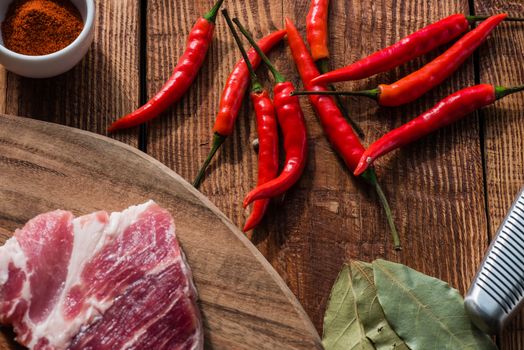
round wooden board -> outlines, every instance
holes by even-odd
[[[99,210],[116,211],[152,199],[170,211],[174,217],[178,236],[192,269],[200,298],[200,305],[205,323],[206,349],[322,349],[320,340],[312,324],[299,303],[283,281],[259,252],[245,237],[212,203],[178,175],[154,159],[131,147],[108,138],[79,130],[24,118],[0,115],[0,244],[4,243],[15,229],[37,214],[60,208],[72,211],[76,216]],[[0,350],[16,348],[7,329],[3,329],[0,338]]]

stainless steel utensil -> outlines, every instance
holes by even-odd
[[[499,333],[524,304],[524,188],[519,195],[499,229],[495,238],[491,244],[473,283],[468,292],[465,299],[465,308],[474,323],[486,333],[495,334]]]

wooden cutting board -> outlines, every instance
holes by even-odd
[[[19,117],[0,115],[0,244],[4,243],[15,229],[37,214],[60,208],[72,211],[76,216],[99,210],[116,211],[152,199],[170,211],[174,217],[178,236],[192,269],[199,294],[205,327],[206,349],[322,349],[320,339],[302,307],[283,281],[259,252],[231,222],[205,197],[179,176],[164,165],[136,149],[108,138],[76,129]],[[9,329],[3,328],[0,337],[0,350],[17,349]]]

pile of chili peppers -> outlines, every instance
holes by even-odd
[[[360,140],[364,136],[359,127],[350,117],[348,111],[339,99],[339,95],[358,95],[374,98],[381,106],[398,106],[414,101],[446,80],[468,59],[502,21],[523,21],[500,13],[491,17],[456,14],[429,25],[386,48],[343,68],[330,71],[328,26],[329,0],[312,0],[306,20],[306,35],[310,51],[292,21],[286,19],[285,30],[277,30],[256,42],[236,18],[231,20],[226,10],[222,12],[243,58],[236,64],[226,83],[220,100],[211,149],[194,182],[197,188],[204,178],[206,170],[220,147],[233,132],[235,123],[248,86],[251,82],[250,94],[256,117],[259,145],[257,186],[244,198],[243,207],[253,203],[253,209],[244,227],[246,232],[256,227],[263,218],[271,199],[283,196],[300,178],[305,168],[307,155],[307,137],[304,116],[296,95],[307,95],[328,140],[349,169],[375,189],[386,215],[395,249],[401,249],[400,240],[387,199],[379,184],[372,162],[385,154],[414,141],[510,94],[524,90],[524,85],[512,88],[481,84],[463,89],[443,99],[432,108],[406,124],[388,133],[365,149]],[[196,77],[212,41],[217,14],[224,0],[218,0],[209,13],[198,19],[189,35],[186,49],[171,77],[158,94],[136,111],[118,120],[109,127],[110,132],[139,125],[157,117],[183,96]],[[391,84],[382,84],[373,90],[355,91],[337,91],[329,84],[343,81],[363,79],[382,72],[386,72],[454,40],[459,39],[441,55],[418,70]],[[295,91],[293,84],[285,79],[271,63],[266,54],[287,35],[291,53],[306,91]],[[255,70],[263,60],[274,77],[273,100],[256,75]],[[282,168],[279,173],[279,126],[282,134],[285,157]],[[253,47],[246,53],[233,22]],[[469,32],[469,23],[483,21]]]

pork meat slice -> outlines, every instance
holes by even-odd
[[[203,333],[201,320],[196,302],[197,296],[189,268],[176,238],[174,223],[170,214],[153,201],[131,207],[120,213],[99,212],[76,218],[68,211],[56,211],[40,215],[31,220],[0,248],[0,323],[12,325],[17,336],[17,341],[31,349],[40,350],[58,350],[175,349],[203,349]]]

